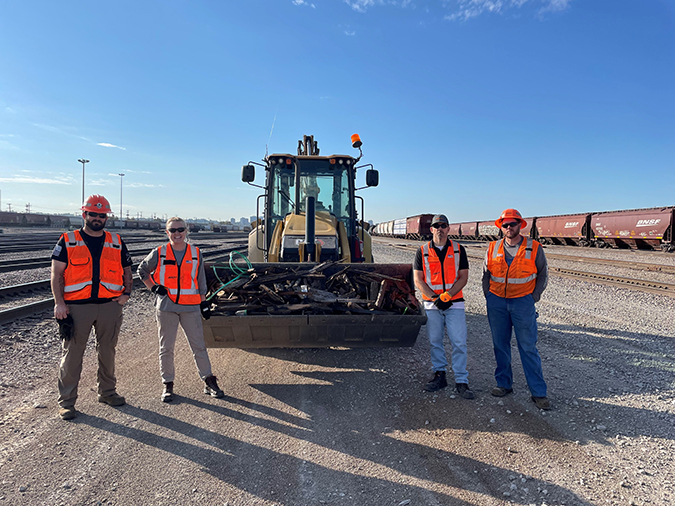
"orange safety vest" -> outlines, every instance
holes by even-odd
[[[183,305],[197,305],[201,303],[201,298],[198,287],[199,249],[195,246],[187,245],[181,264],[177,264],[173,249],[169,243],[158,248],[159,262],[152,275],[153,281],[157,284],[164,286],[167,290],[169,298],[175,303]]]
[[[68,264],[64,272],[64,300],[69,301],[90,299],[92,295],[93,275],[93,261],[90,250],[85,243],[79,230],[63,234],[67,252]],[[104,242],[99,262],[99,285],[98,298],[112,298],[120,296],[124,292],[123,269],[121,259],[122,244],[119,234],[112,234],[106,231]]]
[[[460,245],[450,240],[447,250],[447,254],[441,267],[440,259],[431,241],[421,247],[423,259],[423,267],[426,284],[437,294],[439,295],[452,287],[456,281],[459,273],[460,251]],[[450,300],[463,299],[462,290]],[[423,299],[429,301],[432,299],[422,294]]]
[[[536,241],[528,237],[523,240],[510,266],[506,262],[503,243],[504,239],[490,243],[487,255],[487,268],[490,273],[490,292],[500,297],[507,298],[514,298],[521,297],[531,294],[534,290],[536,285],[537,271],[535,262],[540,244]]]

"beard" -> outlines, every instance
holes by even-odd
[[[87,227],[94,231],[99,231],[103,229],[105,225],[105,221],[98,221],[100,220],[95,221],[91,220],[87,220]]]

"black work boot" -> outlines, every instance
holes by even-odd
[[[446,387],[447,387],[446,372],[444,371],[436,371],[433,378],[426,384],[425,389],[428,392],[434,392]]]
[[[216,377],[212,375],[206,378],[205,381],[204,393],[212,396],[218,398],[224,398],[224,392],[219,388],[217,384]]]
[[[174,401],[173,400],[173,389],[174,383],[172,382],[167,382],[163,384],[164,388],[161,396],[161,400],[166,403]]]
[[[455,385],[457,393],[463,398],[466,399],[473,399],[475,398],[474,394],[469,388],[468,384],[464,383],[456,383]]]

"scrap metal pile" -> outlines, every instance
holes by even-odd
[[[213,313],[223,315],[360,314],[399,314],[420,315],[419,303],[406,280],[369,270],[360,264],[347,264],[335,271],[336,262],[325,262],[317,265],[284,267],[279,264],[258,264],[237,279],[232,271],[216,266],[216,279],[210,279],[209,293],[217,292],[215,297],[209,297],[214,304]],[[325,272],[330,266],[334,272],[330,275]]]

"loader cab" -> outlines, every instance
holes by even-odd
[[[266,188],[268,197],[265,207],[265,227],[266,245],[271,243],[272,235],[278,221],[283,220],[290,214],[305,215],[307,197],[314,197],[317,219],[333,217],[344,225],[348,238],[356,235],[356,208],[354,195],[355,189],[355,159],[345,155],[328,157],[310,156],[296,156],[285,154],[274,154],[267,157]]]
[[[344,223],[348,231],[352,228],[349,221],[355,219],[354,186],[354,159],[348,156],[338,157],[305,157],[286,155],[272,155],[267,159],[268,165],[266,186],[270,197],[267,205],[268,216],[274,220],[283,219],[288,213],[301,214],[305,212],[306,196],[315,197],[316,211],[328,213]]]
[[[300,221],[294,216],[305,216],[307,197],[313,197],[315,203],[316,223],[322,222],[334,231],[333,235],[336,239],[334,248],[337,253],[339,243],[342,252],[349,248],[350,261],[363,261],[363,250],[364,232],[358,225],[358,220],[364,217],[357,214],[357,200],[360,200],[362,209],[363,198],[355,196],[356,167],[359,159],[348,155],[318,156],[318,149],[312,137],[307,136],[300,142],[299,155],[283,154],[272,154],[265,157],[265,190],[262,216],[263,230],[256,238],[256,247],[263,252],[264,260],[269,262],[268,256],[274,242],[279,242],[279,238],[273,236],[279,222],[289,223],[289,216],[296,225]],[[243,167],[241,179],[250,184],[255,178],[255,168],[250,164]],[[366,186],[377,186],[379,175],[372,167],[366,173]],[[292,227],[284,229],[284,235],[292,233]],[[278,260],[289,261],[298,261],[283,256]],[[295,242],[301,241],[297,235],[291,235]],[[317,236],[326,237],[317,231]]]

